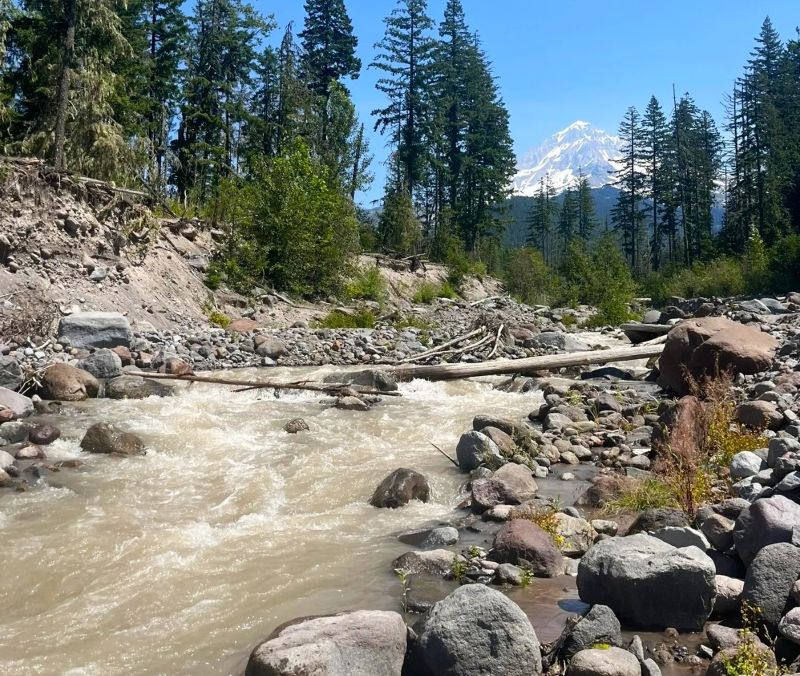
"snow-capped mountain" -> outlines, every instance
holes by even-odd
[[[588,178],[592,187],[601,187],[611,182],[616,167],[614,160],[618,157],[621,144],[620,138],[595,127],[584,121],[577,121],[546,140],[539,146],[531,150],[518,162],[517,172],[512,181],[514,195],[532,196],[536,193],[541,179],[549,173],[551,184],[557,193],[574,184],[581,169]]]

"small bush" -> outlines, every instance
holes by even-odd
[[[209,322],[213,325],[222,328],[226,328],[231,322],[230,318],[223,313],[217,310],[212,310],[208,315]]]
[[[512,519],[525,519],[534,523],[551,536],[559,548],[564,542],[564,538],[558,533],[558,522],[555,516],[557,511],[552,507],[537,507],[530,505],[518,508],[515,508],[512,514]]]
[[[370,300],[381,303],[385,301],[387,294],[387,284],[377,267],[370,267],[365,270],[361,270],[346,286],[346,294],[348,298]]]
[[[605,505],[604,509],[610,513],[629,512],[639,512],[650,508],[677,507],[674,489],[661,477],[650,477],[646,479],[626,481],[622,486],[619,494]]]
[[[365,328],[374,328],[376,318],[373,312],[369,310],[362,310],[352,315],[335,309],[317,323],[317,327],[321,328],[338,329]]]
[[[455,290],[449,282],[445,281],[440,284],[436,284],[429,282],[424,282],[417,288],[411,300],[416,304],[430,304],[437,298],[444,298],[453,299],[458,295]]]

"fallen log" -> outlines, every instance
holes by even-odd
[[[633,344],[640,344],[648,340],[653,336],[659,336],[666,335],[673,328],[671,325],[655,324],[633,323],[625,323],[619,327]]]
[[[498,360],[473,364],[415,365],[404,365],[386,369],[397,381],[406,381],[414,379],[441,380],[449,380],[492,375],[507,375],[534,371],[551,370],[567,367],[584,366],[611,362],[644,359],[660,355],[664,348],[663,344],[652,345],[542,356],[511,360]]]
[[[339,383],[322,383],[311,381],[302,381],[284,382],[239,380],[206,376],[200,376],[192,374],[179,375],[133,371],[128,371],[125,375],[133,375],[145,378],[160,379],[194,382],[241,387],[243,391],[254,389],[299,390],[314,391],[332,394],[336,394],[346,389],[352,390],[359,394],[398,397],[402,395],[398,392],[392,391],[386,392],[356,385],[351,385]]]

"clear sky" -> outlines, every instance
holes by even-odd
[[[615,131],[626,108],[634,104],[642,110],[653,93],[668,107],[673,82],[679,93],[689,91],[701,107],[709,110],[721,125],[723,95],[741,72],[765,16],[769,15],[784,40],[794,36],[800,21],[799,0],[608,0],[604,2],[581,0],[462,0],[470,28],[480,34],[510,113],[512,135],[518,155],[580,118],[609,131]],[[369,112],[384,103],[374,87],[378,72],[367,67],[375,55],[374,45],[383,36],[383,19],[396,6],[395,0],[345,0],[359,41],[359,54],[365,67],[360,78],[349,85],[359,113],[371,131],[373,123]],[[273,15],[279,26],[272,40],[278,40],[286,24],[292,20],[299,31],[303,21],[303,0],[250,0],[261,12]],[[378,199],[381,194],[385,173],[381,165],[387,155],[384,139],[374,133],[371,140],[376,180],[363,201]],[[429,15],[439,24],[445,0],[429,0]]]

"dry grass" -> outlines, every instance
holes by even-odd
[[[13,307],[7,309],[0,303],[0,342],[15,342],[19,344],[26,344],[29,339],[41,342],[54,333],[59,316],[59,309],[55,303],[45,300],[42,291],[24,290],[13,294],[7,299]]]

